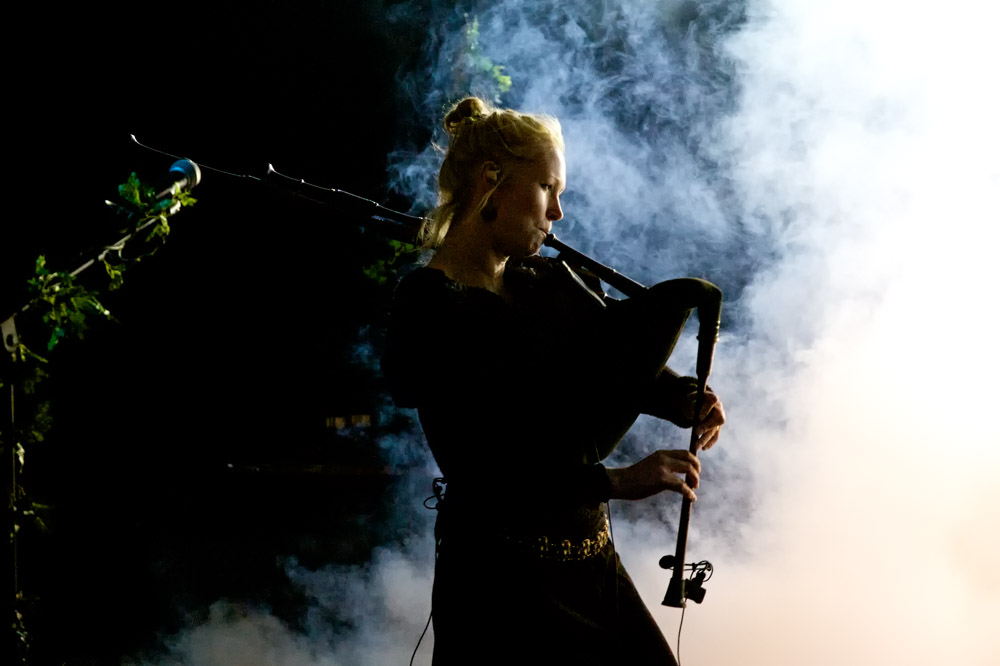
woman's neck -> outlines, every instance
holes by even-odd
[[[468,233],[475,221],[466,220],[450,230],[444,242],[436,251],[428,266],[441,270],[453,281],[467,286],[483,288],[502,296],[505,295],[503,276],[508,257],[499,255],[493,251],[487,240],[480,234]]]

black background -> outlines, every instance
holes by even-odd
[[[172,218],[169,242],[153,256],[127,269],[124,288],[105,300],[118,322],[93,326],[83,341],[67,341],[53,351],[45,390],[55,422],[44,443],[29,451],[24,482],[29,494],[51,505],[48,535],[29,529],[20,537],[20,586],[35,602],[27,619],[34,663],[112,663],[155,645],[158,632],[175,630],[184,611],[196,610],[220,598],[261,600],[294,625],[302,602],[284,581],[279,558],[292,553],[308,566],[365,561],[372,546],[393,537],[383,519],[394,476],[366,434],[343,437],[325,428],[326,417],[377,410],[382,403],[377,370],[354,351],[359,339],[377,346],[391,287],[363,278],[363,268],[387,254],[385,240],[362,229],[357,213],[337,206],[310,207],[252,179],[231,178],[206,169],[195,206]],[[23,303],[36,256],[45,254],[50,268],[69,271],[86,259],[88,250],[117,239],[117,221],[103,206],[132,171],[155,182],[174,160],[138,147],[130,139],[226,171],[263,177],[270,162],[281,172],[406,209],[386,188],[386,155],[414,129],[395,80],[418,59],[425,26],[387,22],[390,3],[214,3],[206,7],[163,3],[17,11],[8,26],[25,44],[10,54],[14,115],[9,123],[8,202],[0,245],[0,305],[4,318]],[[26,325],[20,327],[29,346],[42,347]],[[103,280],[97,267],[85,279]]]

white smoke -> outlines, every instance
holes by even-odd
[[[992,34],[1000,13],[992,3],[959,0],[946,6],[896,0],[699,2],[633,0],[534,2],[495,1],[479,12],[479,48],[513,77],[510,105],[560,115],[567,136],[568,184],[562,238],[646,282],[693,274],[721,283],[729,297],[712,383],[727,403],[729,421],[720,447],[708,453],[689,543],[689,559],[711,558],[716,568],[704,605],[691,605],[685,617],[681,651],[684,663],[798,666],[841,663],[985,666],[1000,663],[1000,489],[1000,427],[990,414],[1000,365],[994,290],[1000,225],[996,71],[1000,50]],[[427,615],[433,549],[427,539],[400,551],[382,550],[367,566],[293,576],[324,610],[354,618],[347,632],[325,629],[322,611],[310,618],[312,644],[260,613],[239,619],[221,612],[176,643],[177,663],[238,663],[244,646],[282,644],[282,664],[405,663]],[[673,535],[651,517],[673,520],[678,502],[663,496],[640,508],[615,503],[615,534],[622,557],[668,639],[674,642],[679,612],[659,606],[668,576],[655,563],[673,548]],[[431,68],[410,80],[428,127],[439,122],[466,19],[451,8],[436,9]],[[430,156],[398,153],[392,166],[399,188],[415,196],[434,171]],[[644,419],[624,447],[629,457],[662,444],[685,446],[664,427]],[[195,648],[221,649],[207,639],[213,626],[232,641],[228,659],[211,660]],[[677,353],[681,371],[693,353],[689,339]],[[472,84],[488,89],[491,80],[473,77]],[[416,661],[429,663],[429,642]]]
[[[1000,492],[993,480],[1000,471],[1000,428],[987,414],[1000,361],[988,333],[998,322],[989,295],[998,272],[988,255],[998,239],[997,96],[990,71],[998,56],[987,33],[992,6],[953,5],[945,17],[938,10],[891,2],[825,5],[786,2],[755,8],[748,24],[726,43],[741,69],[739,109],[726,123],[718,148],[728,156],[744,211],[779,239],[780,261],[754,277],[744,299],[751,326],[743,345],[719,349],[715,383],[732,396],[727,446],[739,449],[725,464],[746,464],[759,480],[758,508],[743,529],[745,556],[728,557],[726,544],[709,540],[697,550],[713,554],[718,571],[705,604],[686,616],[682,655],[692,663],[801,664],[995,664],[1000,657],[1000,578],[990,564],[1000,560]],[[782,431],[758,430],[754,395],[777,396],[788,419]],[[648,552],[636,558],[637,568],[660,553]],[[656,575],[647,564],[639,587]],[[660,612],[665,630],[672,624],[669,612]],[[743,367],[739,383],[729,378]]]
[[[293,628],[272,615],[269,608],[222,600],[212,605],[205,614],[192,618],[189,628],[163,641],[164,654],[141,662],[161,666],[353,666],[360,664],[404,664],[408,662],[430,611],[431,579],[427,564],[413,554],[434,550],[429,536],[422,542],[404,550],[376,549],[370,562],[357,567],[331,567],[312,571],[292,561],[286,565],[292,583],[307,591],[310,608],[301,627]]]

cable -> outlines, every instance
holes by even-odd
[[[426,634],[431,622],[433,615],[433,607],[430,614],[429,614],[427,622],[418,640],[410,659],[409,666],[413,666],[414,660],[421,643],[423,639]]]
[[[423,506],[430,510],[438,510],[438,506],[444,499],[446,491],[447,482],[445,477],[434,477],[432,484],[433,494],[427,497],[423,502]],[[434,504],[430,504],[431,500],[436,500]]]
[[[688,578],[689,582],[696,581],[699,586],[711,579],[714,574],[714,567],[708,560],[703,560],[696,563],[687,564],[683,565],[683,569],[690,569],[692,577]],[[682,611],[678,628],[677,639],[677,655],[676,653],[677,666],[681,666],[681,635],[686,609],[686,604],[681,607]]]
[[[435,477],[432,482],[433,494],[425,499],[423,502],[424,507],[430,510],[438,510],[439,506],[444,499],[446,492],[447,481],[445,477]],[[433,616],[433,605],[424,628],[416,644],[409,663],[412,666],[418,650],[430,626]],[[435,564],[438,557],[440,540],[435,538]],[[433,505],[429,504],[431,500],[436,500]]]
[[[683,625],[684,617],[686,610],[686,605],[682,607],[682,611],[678,629],[677,642],[677,666],[681,666],[681,632]]]
[[[227,171],[206,165],[199,161],[197,164],[200,169],[212,171],[233,177],[240,178],[246,178],[259,181],[263,179],[245,174],[239,174]],[[138,141],[135,135],[131,134],[131,138],[134,143],[144,149],[173,158],[177,160],[184,159],[188,159],[144,144]]]
[[[303,180],[294,178],[281,173],[274,169],[273,165],[268,164],[268,175],[273,175],[294,183],[318,190],[337,194],[341,194],[373,205],[377,208],[390,213],[416,221],[423,222],[426,218],[396,211],[383,206],[375,201],[338,188],[330,188],[316,185]]]
[[[272,175],[297,185],[335,194],[341,194],[373,205],[378,209],[387,213],[414,221],[423,222],[426,218],[405,213],[388,208],[371,199],[336,188],[330,188],[317,185],[281,173],[274,169],[273,165],[269,164],[267,175]],[[198,161],[199,168],[238,178],[244,178],[262,182],[262,178],[245,174],[240,174],[209,166]],[[131,138],[134,143],[144,149],[176,159],[187,159],[153,147],[143,144],[132,133]]]

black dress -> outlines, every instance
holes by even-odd
[[[601,463],[653,397],[663,417],[669,416],[692,381],[662,370],[688,314],[652,289],[648,298],[620,302],[599,300],[564,281],[540,279],[537,269],[508,269],[506,280],[512,303],[487,290],[460,286],[438,270],[421,267],[404,278],[397,289],[383,367],[398,405],[417,408],[424,434],[448,485],[435,528],[438,545],[433,596],[434,664],[674,664],[673,655],[607,540],[607,525],[603,505],[610,491],[607,473]]]

